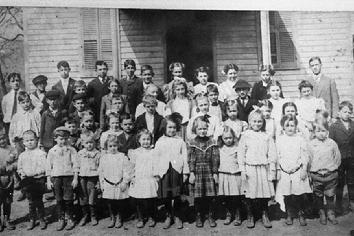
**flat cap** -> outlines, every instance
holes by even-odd
[[[47,92],[46,93],[46,98],[53,100],[59,98],[60,96],[60,92],[56,90],[51,90]]]
[[[73,101],[81,99],[87,99],[87,97],[86,93],[78,93],[80,94],[75,94],[72,99]]]
[[[233,87],[234,87],[234,89],[248,88],[249,90],[252,86],[247,81],[240,79],[240,81],[239,79]]]
[[[33,78],[32,82],[35,86],[40,83],[47,83],[48,78],[46,76],[42,75],[40,75],[36,76],[35,78]]]

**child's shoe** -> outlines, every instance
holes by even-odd
[[[240,226],[242,223],[240,214],[240,210],[238,208],[235,213],[234,227],[235,226]]]
[[[290,210],[287,211],[287,215],[286,222],[285,220],[286,225],[293,225],[293,221],[292,216]]]
[[[108,228],[112,228],[115,227],[116,221],[116,217],[112,215],[111,215],[110,219],[111,217],[111,221],[109,225],[108,224]]]
[[[175,222],[177,230],[178,229],[183,229],[183,224],[182,220],[178,217],[175,217]]]
[[[225,220],[223,224],[226,225],[232,224],[231,223],[231,214],[228,210],[227,214],[226,212],[226,216]]]
[[[247,219],[247,228],[254,228],[255,226],[254,218],[252,214],[248,214]]]
[[[58,221],[56,230],[58,231],[62,231],[65,227],[65,220],[63,219],[59,219]]]
[[[43,230],[47,228],[47,224],[45,220],[43,218],[39,220],[40,222],[40,229]]]
[[[336,218],[335,213],[333,210],[328,210],[327,216],[329,221],[334,225],[338,224],[338,222]]]
[[[211,228],[213,228],[217,226],[217,225],[214,218],[212,213],[209,213],[208,217],[208,221]]]
[[[155,218],[150,217],[148,221],[148,226],[151,227],[155,227],[156,223],[157,222],[153,219]]]
[[[319,212],[320,222],[322,225],[326,225],[327,224],[327,220],[326,215],[324,209],[320,209]]]
[[[87,212],[85,215],[84,213],[84,215],[80,221],[79,224],[79,226],[85,226],[89,219]]]
[[[271,228],[272,226],[272,225],[269,219],[268,215],[266,211],[263,211],[262,217],[262,221],[265,228]]]
[[[90,206],[89,209],[90,209],[91,217],[91,226],[95,226],[98,225],[98,221],[96,215],[96,210],[94,206]]]
[[[69,219],[65,228],[67,231],[72,230],[75,226],[75,224],[73,220],[71,219]]]
[[[116,228],[120,228],[124,225],[123,224],[122,218],[120,214],[117,214],[117,215],[114,227]]]
[[[4,225],[7,229],[8,230],[15,230],[15,225],[10,221],[9,216],[5,216],[4,219]]]
[[[299,220],[300,226],[306,226],[307,224],[304,212],[301,210],[299,212]]]
[[[137,228],[143,228],[144,227],[144,223],[143,220],[139,219],[136,225]]]
[[[33,218],[32,220],[31,218],[30,223],[27,228],[28,231],[29,229],[29,231],[34,229],[36,225],[36,222]]]
[[[169,215],[167,215],[164,223],[163,229],[168,229],[171,227],[172,221],[171,223],[172,219],[171,221],[171,216]]]
[[[203,227],[203,223],[201,218],[201,214],[199,213],[197,213],[196,218],[196,222],[195,220],[196,224],[196,227],[200,228]]]

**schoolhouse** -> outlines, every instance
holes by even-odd
[[[120,77],[123,72],[123,62],[127,59],[134,59],[137,63],[137,75],[141,65],[150,64],[155,72],[155,82],[160,85],[169,81],[168,64],[174,61],[183,61],[187,66],[185,75],[190,81],[193,77],[193,69],[201,65],[210,66],[212,81],[223,82],[224,76],[220,73],[226,63],[236,63],[240,68],[239,77],[253,83],[259,79],[258,66],[261,62],[273,64],[276,69],[276,76],[283,86],[284,96],[296,98],[299,94],[297,87],[298,83],[309,75],[308,59],[313,56],[321,56],[323,73],[331,77],[335,78],[341,99],[352,99],[354,78],[353,57],[354,13],[348,12],[232,11],[160,10],[85,8],[23,8],[24,36],[24,49],[26,88],[34,88],[30,80],[39,74],[47,75],[51,86],[58,78],[56,63],[61,60],[67,60],[71,66],[71,76],[75,79],[81,78],[88,81],[95,76],[94,64],[97,59],[108,61],[111,76]]]

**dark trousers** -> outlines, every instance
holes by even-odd
[[[336,190],[336,199],[337,203],[341,204],[343,196],[343,190],[346,182],[348,190],[348,196],[350,201],[354,202],[354,162],[353,158],[345,158],[347,159],[343,159],[341,164],[338,170],[338,184]]]
[[[96,205],[97,199],[97,194],[96,185],[98,181],[98,176],[94,176],[90,177],[84,176],[85,177],[80,177],[80,185],[79,196],[80,204],[81,206],[90,205]]]
[[[156,202],[156,198],[149,198],[147,199],[136,199],[137,212],[139,221],[140,220],[144,220],[150,217],[154,219],[155,219],[157,210]]]
[[[38,214],[38,219],[43,219],[44,217],[44,212],[43,195],[45,191],[45,184],[46,180],[45,177],[41,177],[43,178],[35,179],[33,178],[31,182],[26,186],[23,189],[29,204],[29,214],[31,219],[34,220]]]
[[[3,210],[3,215],[8,218],[10,217],[11,211],[11,205],[13,198],[13,186],[7,189],[0,189],[0,217],[1,215],[1,206]]]
[[[56,199],[57,205],[57,210],[58,216],[60,219],[64,219],[66,214],[68,218],[72,220],[73,218],[73,207],[74,209],[73,200],[73,188],[71,184],[73,180],[73,176],[60,176],[56,177],[52,177],[52,180],[54,188],[54,194]]]

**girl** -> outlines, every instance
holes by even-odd
[[[286,100],[280,96],[282,92],[282,89],[280,84],[278,81],[272,80],[268,85],[267,90],[268,88],[269,97],[270,95],[269,101],[272,103],[273,107],[271,115],[271,117],[275,120],[276,124],[279,124],[282,116],[282,107]]]
[[[108,152],[103,154],[100,159],[98,171],[99,175],[100,187],[102,191],[102,198],[106,200],[108,206],[109,212],[111,218],[111,222],[107,228],[121,228],[123,224],[122,221],[122,215],[124,208],[123,208],[126,203],[127,202],[123,200],[129,198],[128,191],[129,183],[131,179],[131,175],[132,169],[131,164],[126,156],[122,153],[118,152],[118,141],[117,136],[113,135],[109,135],[105,144],[105,148]],[[116,208],[118,210],[115,212]]]
[[[98,184],[98,168],[100,157],[100,152],[96,149],[95,144],[94,136],[90,133],[86,134],[82,134],[81,136],[83,143],[83,149],[78,152],[79,170],[79,176],[80,186],[79,195],[81,208],[83,213],[83,217],[78,225],[83,226],[88,222],[90,215],[91,217],[91,225],[94,226],[98,224],[96,214],[97,192],[96,187]]]
[[[109,135],[114,135],[118,136],[123,132],[120,127],[120,120],[119,115],[115,113],[111,113],[108,117],[109,125],[109,130],[106,131],[101,134],[100,142],[100,146],[102,150],[104,148],[104,144],[106,141]]]
[[[269,98],[267,90],[268,85],[272,82],[272,77],[274,76],[275,72],[275,71],[272,65],[260,65],[259,69],[260,75],[260,81],[256,82],[253,87],[252,90],[251,95],[251,99],[258,101],[262,100],[267,99]],[[282,93],[281,92],[280,97],[283,97]]]
[[[208,82],[209,76],[209,67],[207,67],[201,66],[195,70],[195,77],[198,82],[199,82],[198,84],[194,86],[194,94],[206,94],[207,92],[207,86],[211,84],[217,86],[218,86],[217,84],[212,82]]]
[[[222,103],[223,102],[230,97],[237,97],[237,95],[234,89],[235,88],[233,88],[237,81],[238,71],[239,73],[239,68],[237,65],[233,64],[229,64],[225,65],[222,71],[222,73],[225,77],[226,75],[226,81],[222,82],[219,86],[219,99]]]
[[[235,220],[233,225],[237,226],[241,225],[240,206],[242,194],[241,187],[241,173],[238,164],[237,156],[238,140],[235,133],[233,129],[228,126],[225,126],[222,135],[219,139],[220,143],[220,156],[219,179],[219,185],[218,196],[224,196],[227,211],[226,214],[226,218],[223,225],[229,225],[232,221],[232,216],[234,213]]]
[[[262,219],[263,225],[267,228],[271,228],[272,226],[268,216],[268,200],[274,196],[274,189],[272,181],[275,180],[276,170],[276,151],[273,139],[265,133],[265,121],[261,111],[259,110],[253,110],[249,116],[249,130],[245,131],[240,140],[238,158],[242,178],[244,182],[243,188],[246,199],[247,217],[247,227],[252,229],[255,225],[252,208],[256,209],[256,205],[258,202],[258,208],[261,208],[262,212]]]
[[[111,110],[114,106],[113,102],[113,98],[115,98],[120,101],[119,107],[115,109],[119,112],[124,111],[129,113],[128,106],[125,105],[126,101],[125,97],[121,96],[122,92],[122,88],[118,80],[114,79],[109,82],[109,87],[110,93],[102,97],[100,112],[100,127],[102,130],[106,130],[106,122],[107,114],[110,114],[109,110]]]
[[[283,211],[286,209],[287,215],[286,224],[291,225],[294,223],[292,218],[294,213],[298,213],[300,225],[303,226],[307,225],[304,214],[305,204],[305,193],[312,193],[307,174],[307,168],[309,159],[306,141],[305,139],[296,133],[298,121],[294,115],[284,115],[281,120],[281,124],[284,134],[279,136],[276,141],[278,158],[277,162],[278,170],[278,181],[275,200],[280,203],[280,206]],[[284,205],[284,200],[285,202],[285,208]]]
[[[265,120],[266,125],[265,128],[265,132],[275,140],[276,132],[276,125],[274,120],[275,119],[271,117],[271,113],[273,109],[273,104],[268,100],[263,100],[259,102],[258,106],[260,110],[261,110]]]
[[[226,105],[226,109],[228,118],[224,123],[224,127],[228,126],[229,127],[234,130],[233,131],[236,139],[239,140],[242,132],[244,132],[248,127],[248,126],[247,122],[239,120],[238,117],[238,108],[237,103],[227,103]]]
[[[41,126],[41,116],[38,110],[33,107],[29,94],[21,90],[18,94],[18,101],[21,108],[12,118],[10,125],[9,133],[9,137],[11,145],[14,146],[14,141],[16,137],[22,138],[24,132],[28,130],[33,130],[38,138]]]
[[[139,143],[140,147],[134,150],[128,150],[128,156],[133,166],[133,177],[130,185],[129,194],[132,197],[136,199],[136,203],[138,216],[138,221],[136,225],[137,228],[141,228],[144,227],[144,223],[146,218],[148,218],[149,224],[148,222],[149,227],[154,227],[156,223],[155,219],[157,210],[156,201],[158,185],[158,179],[154,176],[155,171],[154,170],[156,163],[156,156],[154,151],[152,148],[152,134],[146,129],[142,129],[137,135],[137,139]]]
[[[157,100],[157,103],[156,112],[162,116],[164,116],[166,104],[157,99],[158,97],[158,94],[159,88],[155,85],[151,83],[150,85],[149,83],[145,89],[144,97],[146,95],[150,95],[156,98]],[[135,118],[139,117],[139,116],[145,112],[146,112],[146,110],[143,103],[140,103],[137,107],[136,109]]]
[[[181,128],[181,118],[178,113],[173,113],[166,117],[164,124],[164,134],[157,142],[155,148],[157,157],[158,157],[157,173],[160,178],[158,192],[158,197],[164,201],[165,208],[167,212],[164,226],[164,230],[170,228],[174,215],[175,217],[174,221],[178,229],[183,229],[183,224],[181,220],[181,197],[184,182],[186,181],[189,170],[187,160],[187,149],[186,144],[181,137],[177,137],[177,133]]]
[[[181,127],[179,134],[179,136],[183,138],[184,141],[186,138],[186,130],[188,123],[188,122],[191,117],[193,106],[193,101],[188,98],[187,93],[187,85],[186,83],[182,81],[177,80],[172,83],[172,100],[170,100],[167,104],[165,114],[169,115],[175,112],[180,114],[182,116]]]
[[[194,120],[192,130],[196,137],[191,140],[188,145],[188,161],[190,172],[189,183],[190,181],[191,187],[190,192],[192,197],[195,197],[194,202],[196,213],[196,227],[203,227],[202,215],[203,209],[208,208],[209,212],[208,215],[208,219],[210,227],[216,227],[216,223],[214,218],[215,208],[216,185],[218,181],[218,171],[220,159],[219,153],[219,149],[215,140],[207,136],[209,120],[204,116],[200,116]]]

